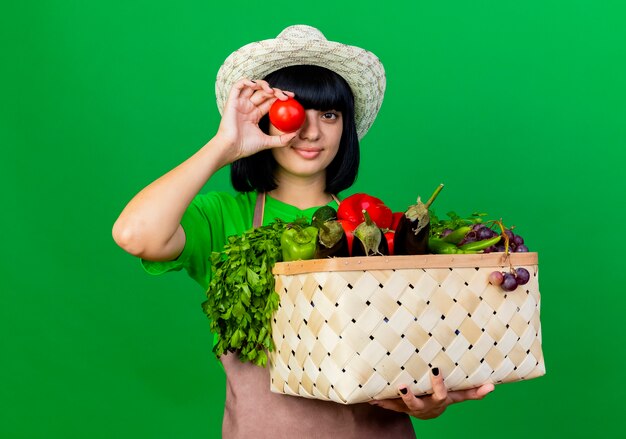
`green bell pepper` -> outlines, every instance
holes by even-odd
[[[281,245],[284,262],[291,261],[313,259],[316,251],[318,236],[318,228],[311,226],[302,227],[296,224],[290,224],[283,232],[281,236]]]

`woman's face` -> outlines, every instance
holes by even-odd
[[[326,169],[335,157],[338,151],[343,129],[343,122],[341,112],[332,110],[324,111],[309,109],[306,112],[305,122],[294,139],[285,147],[273,148],[272,153],[279,166],[278,177],[281,172],[300,177],[317,177],[325,174]],[[279,135],[283,133],[270,124],[269,135]]]

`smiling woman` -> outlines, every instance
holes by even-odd
[[[275,148],[239,160],[231,165],[231,181],[235,189],[244,192],[253,190],[277,194],[279,173],[284,178],[289,178],[289,174],[297,175],[325,171],[316,178],[323,178],[325,185],[324,189],[327,193],[336,194],[350,187],[355,181],[360,160],[360,153],[354,116],[354,98],[350,87],[340,75],[324,67],[312,65],[297,65],[283,68],[266,76],[265,80],[273,87],[292,91],[305,109],[305,121],[290,144],[289,149]],[[264,115],[259,122],[260,130],[271,135],[281,135],[281,131],[271,124],[268,116]],[[294,168],[290,171],[290,157],[294,156],[294,152],[310,163],[299,161],[291,164]]]
[[[183,269],[206,290],[212,275],[212,252],[222,250],[229,238],[278,219],[288,222],[304,217],[309,220],[321,205],[337,205],[334,195],[350,187],[355,181],[359,164],[359,140],[367,133],[381,106],[386,84],[384,69],[377,57],[366,50],[326,40],[320,31],[308,26],[290,26],[275,39],[249,44],[230,55],[219,70],[216,83],[217,102],[222,118],[216,135],[193,156],[145,188],[130,201],[114,225],[113,234],[117,243],[128,252],[141,258],[147,271],[154,274]],[[294,397],[270,392],[269,370],[240,361],[237,351],[219,356],[227,375],[226,397],[222,437],[332,437],[338,435],[345,438],[414,437],[410,416],[424,419],[439,416],[450,403],[481,398],[493,388],[483,387],[462,393],[446,391],[442,378],[434,368],[431,378],[435,395],[417,398],[404,387],[398,388],[398,398],[373,404],[338,405],[332,402]],[[304,106],[305,116],[302,126],[294,133],[286,133],[271,125],[267,114],[276,100],[285,101],[295,97]],[[218,169],[229,164],[231,168],[231,180],[237,195],[213,192],[197,195]]]
[[[272,150],[272,154],[277,164],[275,171],[275,179],[278,187],[269,193],[275,196],[282,183],[291,176],[318,178],[320,186],[326,186],[327,169],[336,157],[340,148],[340,142],[342,135],[341,113],[334,111],[330,112],[310,109],[305,111],[305,120],[303,125],[289,147],[285,148],[276,148]],[[280,131],[271,126],[268,134],[279,135]]]

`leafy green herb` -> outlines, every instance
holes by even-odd
[[[279,297],[276,292],[272,269],[275,263],[282,260],[280,241],[286,223],[277,218],[272,224],[253,229],[240,236],[230,237],[222,253],[213,252],[211,260],[213,273],[207,293],[207,299],[202,305],[204,311],[211,322],[211,330],[217,334],[217,342],[212,350],[218,358],[227,352],[237,352],[241,361],[249,361],[259,366],[265,366],[267,362],[266,350],[272,351],[274,346],[271,336],[271,319],[274,312],[278,307]]]
[[[446,229],[455,230],[460,227],[484,222],[483,218],[488,214],[473,212],[469,218],[463,218],[453,211],[447,213],[448,219],[439,219],[432,210],[430,212],[431,222],[430,235],[432,237],[440,237]]]

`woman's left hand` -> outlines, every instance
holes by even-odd
[[[417,397],[405,386],[400,386],[399,390],[402,395],[402,398],[370,401],[370,404],[378,406],[387,409],[406,413],[414,417],[425,420],[435,418],[442,414],[449,405],[468,400],[479,400],[494,390],[494,384],[486,384],[479,387],[465,390],[455,391],[448,392],[443,382],[443,378],[436,367],[431,373],[431,380],[433,391],[431,395]]]

